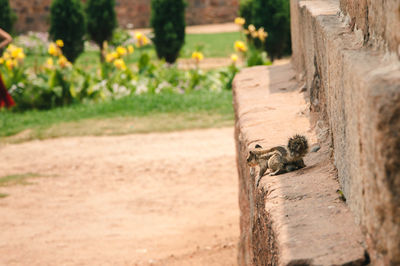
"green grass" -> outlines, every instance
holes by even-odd
[[[1,177],[0,178],[0,187],[3,186],[20,185],[18,184],[24,185],[29,184],[27,181],[27,179],[34,178],[42,176],[41,175],[33,173],[29,173],[25,174],[9,175]]]
[[[43,177],[42,175],[34,173],[27,173],[25,174],[21,174],[9,175],[0,177],[0,187],[7,187],[15,185],[27,185],[31,184],[28,179],[38,178],[39,177]],[[0,193],[0,199],[4,198],[9,196],[9,194],[4,193]]]
[[[75,63],[82,68],[87,70],[88,66],[92,67],[96,67],[99,65],[100,61],[99,56],[99,52],[97,51],[89,51],[81,54]],[[139,49],[136,49],[134,53],[128,57],[126,57],[126,61],[128,64],[132,64],[138,62],[140,55]],[[153,46],[149,46],[141,48],[141,51],[144,52],[148,53],[152,59],[156,59],[156,55]]]
[[[28,111],[20,113],[7,111],[0,111],[0,142],[19,142],[32,139],[40,139],[65,136],[100,135],[109,135],[135,133],[158,132],[170,131],[193,128],[203,128],[227,126],[233,125],[233,112],[231,91],[223,91],[219,93],[204,91],[197,91],[185,94],[176,94],[140,95],[127,97],[117,100],[95,103],[78,104],[67,107],[54,109],[46,111]]]
[[[201,34],[186,34],[186,42],[181,51],[181,58],[190,58],[193,51],[199,46],[203,47],[202,51],[206,58],[219,57],[229,57],[234,51],[233,45],[235,41],[240,39],[240,32],[229,32],[227,33]],[[90,69],[99,64],[99,55],[97,51],[88,51],[81,54],[76,63],[78,66],[84,69]],[[49,56],[33,55],[28,55],[25,60],[25,65],[29,67],[42,65]],[[138,49],[135,51],[128,61],[129,65],[138,61],[139,55]],[[149,53],[152,59],[156,59],[156,54],[153,46],[147,46],[144,50]]]
[[[229,57],[234,51],[234,42],[240,39],[240,32],[229,32],[227,33],[205,34],[186,34],[186,42],[181,52],[181,57],[186,58],[190,58],[192,53],[199,45],[203,47],[203,51],[205,58],[220,57]]]
[[[88,70],[98,67],[100,62],[99,55],[99,51],[87,51],[81,54],[76,61],[75,64],[79,67],[83,69]],[[49,56],[45,55],[46,56],[40,55],[33,55],[31,54],[26,57],[25,61],[25,65],[28,67],[40,66],[44,64]],[[140,54],[137,49],[128,59],[127,62],[129,64],[136,63],[139,58]],[[155,52],[152,46],[147,47],[141,50],[148,52],[153,59],[157,59],[156,58]]]
[[[212,93],[204,91],[198,91],[192,93],[182,94],[141,95],[107,102],[79,104],[63,108],[58,108],[47,111],[28,111],[21,113],[14,113],[0,109],[0,142],[18,142],[33,139],[40,139],[63,136],[98,135],[107,135],[150,132],[155,131],[159,132],[193,128],[201,128],[233,125],[233,113],[231,92]],[[195,50],[198,45],[202,45],[205,57],[228,57],[233,51],[233,42],[241,37],[238,31],[231,33],[205,34],[186,34],[186,43],[182,50],[182,57],[191,57],[191,53]],[[82,54],[75,63],[87,71],[98,66],[99,60],[97,51],[89,51]],[[37,66],[43,64],[48,56],[37,56],[29,55],[25,61],[27,66]],[[137,49],[127,64],[136,62],[139,56]],[[145,49],[155,59],[154,47],[150,46]]]

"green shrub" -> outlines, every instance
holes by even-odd
[[[160,59],[163,58],[169,63],[174,63],[179,55],[179,52],[184,43],[185,35],[185,2],[182,0],[151,0],[151,6],[152,10],[151,15],[151,25],[154,31],[154,35],[153,42],[155,46],[157,54]]]
[[[63,54],[67,57],[69,61],[74,62],[77,57],[84,51],[84,36],[86,31],[84,11],[80,0],[53,0],[51,5],[50,16],[50,28],[49,33],[52,40],[56,40],[60,39],[64,41]]]
[[[116,47],[119,46],[123,46],[130,42],[132,39],[132,37],[128,30],[127,30],[120,28],[116,28],[114,31],[112,36],[110,40],[109,39],[109,44]]]
[[[115,9],[115,0],[88,0],[86,7],[87,25],[87,30],[90,37],[99,47],[101,51],[101,55],[103,55],[102,51],[103,49],[103,42],[108,41],[112,38],[114,29],[116,28],[117,24]]]
[[[252,4],[253,0],[241,0],[240,3],[239,9],[239,13],[240,17],[244,18],[245,20],[244,28],[247,28],[251,23],[252,25]]]
[[[291,49],[290,22],[290,5],[289,0],[252,0],[252,6],[251,21],[255,26],[256,28],[263,27],[269,33],[265,43],[265,48],[272,61],[276,58],[280,58],[286,53],[290,53]]]
[[[10,33],[13,29],[13,25],[16,20],[16,15],[11,8],[9,2],[9,0],[0,0],[0,28]]]

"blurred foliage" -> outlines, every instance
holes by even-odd
[[[53,0],[50,9],[50,31],[49,29],[50,38],[54,41],[59,40],[63,40],[65,45],[62,49],[64,54],[68,59],[69,61],[74,62],[79,55],[84,51],[84,37],[86,33],[85,16],[82,4],[80,0]]]
[[[268,36],[265,43],[264,42],[263,47],[272,61],[275,59],[291,53],[290,17],[290,0],[242,0],[240,3],[240,15],[244,17],[246,20],[245,28],[252,24],[257,28],[262,27],[268,32]]]
[[[253,0],[240,0],[239,11],[240,18],[241,17],[245,19],[245,23],[243,26],[243,28],[248,28],[249,25],[252,24],[252,14],[253,4]]]
[[[170,93],[181,94],[199,90],[214,91],[220,91],[231,88],[232,79],[238,70],[234,62],[230,67],[217,70],[204,71],[196,67],[189,70],[180,70],[176,64],[171,65],[161,61],[152,60],[148,53],[148,48],[144,46],[134,48],[130,45],[126,47],[121,46],[105,49],[106,57],[104,62],[97,62],[97,67],[85,69],[71,63],[64,57],[61,51],[61,42],[49,44],[47,60],[39,65],[29,68],[24,65],[25,56],[21,47],[12,47],[8,53],[15,54],[15,58],[6,59],[0,58],[0,70],[4,75],[5,83],[17,105],[12,110],[47,109],[74,104],[74,103],[97,102],[109,99],[117,99],[131,95]],[[139,54],[137,63],[129,65],[125,62],[131,62],[134,54]]]
[[[165,59],[166,62],[170,63],[174,63],[178,57],[185,40],[185,11],[186,3],[182,0],[151,0],[151,17],[150,22],[154,32],[154,36],[153,40],[157,54],[160,59]]]
[[[11,34],[13,30],[13,26],[17,19],[17,17],[15,13],[11,8],[9,2],[9,0],[0,0],[0,28]]]
[[[130,41],[132,37],[129,32],[130,31],[120,28],[116,28],[113,32],[113,33],[112,37],[109,43],[110,45],[115,46],[126,45]]]
[[[103,50],[103,43],[106,41],[110,41],[113,35],[113,32],[117,25],[116,15],[115,8],[115,0],[88,0],[86,4],[85,10],[87,22],[87,31],[90,38],[93,41],[98,45],[101,51]]]

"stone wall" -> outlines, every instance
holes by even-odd
[[[340,0],[340,6],[345,15],[348,15],[351,21],[350,24],[354,27],[361,29],[364,37],[364,41],[375,46],[384,46],[382,48],[387,48],[392,52],[397,52],[400,56],[400,0],[379,1],[373,0]]]
[[[258,144],[265,148],[269,148],[287,143],[288,137],[297,134],[305,135],[312,147],[316,140],[315,134],[310,128],[307,106],[303,93],[299,93],[300,84],[296,83],[294,70],[289,62],[285,64],[267,67],[261,66],[244,69],[235,78],[233,84],[233,95],[235,114],[235,134],[239,180],[240,234],[238,257],[238,265],[367,265],[368,258],[360,228],[354,222],[354,217],[337,192],[339,185],[336,178],[336,172],[329,158],[330,150],[326,143],[321,143],[321,149],[316,152],[308,153],[304,160],[306,167],[297,171],[275,176],[263,176],[257,188],[257,169],[253,173],[246,161],[249,151]]]
[[[186,15],[187,24],[191,25],[221,23],[233,21],[238,12],[239,0],[188,0],[188,5]],[[51,0],[10,0],[11,7],[14,9],[18,16],[18,20],[16,26],[16,31],[47,31],[49,22],[49,12]],[[130,24],[137,28],[149,26],[150,10],[150,0],[116,0],[116,11],[120,27],[126,27]]]
[[[315,124],[319,127],[325,127],[329,129],[334,161],[343,193],[365,236],[372,265],[400,265],[400,101],[400,30],[400,1],[396,0],[379,1],[375,0],[355,1],[351,0],[307,1],[291,0],[293,61],[298,73],[298,80],[305,80]]]

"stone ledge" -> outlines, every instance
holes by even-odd
[[[240,223],[241,231],[238,261],[241,265],[361,265],[367,262],[361,231],[354,223],[354,218],[337,193],[339,187],[334,168],[329,159],[329,148],[324,144],[319,152],[310,154],[305,158],[306,168],[294,172],[273,177],[264,176],[260,184],[260,188],[255,189],[255,181],[251,178],[246,161],[249,148],[253,148],[256,143],[269,147],[286,143],[287,138],[297,133],[306,135],[311,143],[317,139],[309,129],[309,120],[304,95],[298,92],[298,85],[295,80],[295,73],[290,64],[280,66],[264,67],[256,67],[242,70],[235,78],[233,86],[235,113],[236,118],[235,135],[237,147],[237,163],[239,174],[239,203],[241,212]]]
[[[328,126],[334,149],[334,163],[338,170],[338,177],[349,206],[365,234],[372,265],[400,265],[400,259],[400,104],[400,62],[395,54],[365,42],[365,33],[341,15],[338,0],[314,1],[305,1],[291,0],[291,7],[293,51],[293,61],[300,78],[304,77],[315,119]],[[374,16],[375,22],[381,18],[371,13],[367,17]],[[367,1],[368,6],[372,3]]]

